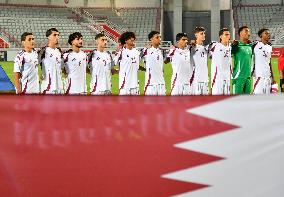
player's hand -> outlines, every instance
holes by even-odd
[[[142,71],[146,71],[146,68],[140,65],[139,64],[139,69],[138,70]]]
[[[148,49],[152,47],[151,43],[147,43],[145,46],[145,48],[146,48]]]
[[[119,74],[119,70],[115,69],[111,69],[111,71],[112,75],[117,74]]]
[[[238,45],[238,41],[236,40],[235,39],[232,43],[232,46],[237,46]]]
[[[170,49],[175,49],[176,48],[173,44],[172,46],[171,44]]]
[[[196,40],[190,40],[190,43],[189,44],[193,46],[196,46]]]

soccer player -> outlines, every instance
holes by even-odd
[[[42,73],[42,81],[41,90],[42,94],[63,94],[64,92],[62,78],[62,63],[61,61],[62,57],[62,53],[60,48],[58,48],[59,36],[59,31],[55,28],[51,28],[46,31],[46,36],[48,39],[48,44],[47,46],[42,48],[39,52],[39,61],[41,65]]]
[[[194,31],[195,37],[196,39],[195,44],[190,47],[191,51],[193,68],[194,68],[193,75],[192,94],[195,95],[208,95],[209,92],[208,87],[208,83],[209,79],[208,74],[208,63],[207,65],[208,59],[208,49],[209,45],[205,46],[204,47],[203,43],[205,40],[205,28],[201,27],[196,27]]]
[[[144,94],[147,95],[166,95],[165,81],[164,78],[163,74],[164,57],[163,52],[159,47],[161,43],[161,36],[159,32],[157,31],[151,31],[148,36],[148,38],[151,44],[151,48],[143,48],[141,58],[145,59],[144,60],[145,65],[146,69],[145,78],[145,85]]]
[[[110,52],[106,51],[107,42],[107,38],[106,37],[103,33],[98,33],[95,38],[97,46],[95,50],[91,52],[88,59],[90,72],[91,74],[90,93],[94,95],[110,95],[111,93],[111,74],[117,73],[115,72],[117,71],[113,68],[114,64],[112,57]]]
[[[270,38],[270,33],[268,29],[264,28],[263,28],[258,31],[258,36],[260,37],[261,41],[256,42],[253,47],[254,57],[254,71],[253,73],[255,77],[255,79],[253,87],[253,93],[256,94],[269,94],[271,91],[271,86],[274,81],[271,64],[271,59],[272,47],[269,42]]]
[[[229,95],[230,91],[231,69],[232,60],[231,56],[230,35],[230,31],[226,28],[222,28],[219,32],[220,42],[216,43],[213,43],[211,48],[210,51],[210,55],[212,59],[211,68],[211,79],[212,91],[212,95]]]
[[[40,92],[39,87],[38,64],[38,56],[37,52],[34,48],[35,42],[33,34],[29,32],[26,32],[21,35],[21,40],[23,47],[23,48],[16,56],[14,60],[14,78],[15,82],[16,94],[37,94]]]
[[[83,37],[80,32],[76,32],[69,35],[68,42],[71,46],[71,49],[67,51],[63,54],[64,66],[64,68],[67,74],[68,82],[68,86],[66,90],[65,94],[85,94],[87,93],[86,82],[86,74],[87,60],[87,56],[84,52],[79,49],[83,47]]]
[[[170,51],[167,57],[171,60],[173,73],[172,72],[171,85],[171,95],[190,95],[191,93],[190,81],[192,74],[192,67],[190,63],[191,59],[190,55],[190,51],[187,46],[188,42],[188,35],[185,33],[178,33],[176,36],[177,47],[170,50]]]
[[[234,41],[232,45],[232,51],[231,51],[233,58],[234,63],[233,70],[233,81],[232,79],[233,87],[233,93],[236,94],[250,94],[252,91],[252,81],[251,77],[252,67],[252,44],[249,39],[250,35],[250,31],[248,27],[246,26],[241,26],[238,31],[238,35],[240,36],[240,41]]]
[[[280,78],[280,86],[281,92],[284,92],[284,51],[282,51],[278,60],[279,62],[278,61],[278,66]]]
[[[136,37],[134,33],[132,32],[125,32],[120,36],[119,40],[121,44],[123,47],[120,49],[115,58],[115,65],[119,65],[119,95],[139,95],[138,73],[139,66],[140,60],[140,53],[135,47],[135,43]]]

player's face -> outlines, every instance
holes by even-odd
[[[103,47],[104,49],[107,45],[107,41],[108,42],[106,37],[104,36],[99,38],[96,40],[96,42],[98,47]]]
[[[196,40],[205,41],[205,35],[206,37],[205,31],[200,31],[202,32],[199,32],[195,34]]]
[[[269,41],[270,39],[270,32],[267,30],[265,31],[261,34],[261,38],[266,41]]]
[[[126,40],[126,42],[125,42],[127,46],[132,47],[132,48],[135,47],[135,39],[133,38],[129,38],[131,39]]]
[[[188,38],[186,37],[182,37],[178,42],[179,49],[180,48],[185,48],[187,46],[188,42]]]
[[[59,32],[53,31],[52,30],[52,34],[47,38],[49,38],[49,42],[53,43],[53,44],[57,45],[59,41]]]
[[[223,43],[229,43],[230,39],[230,32],[228,31],[224,31],[222,35],[221,34],[220,38]]]
[[[77,46],[75,47],[82,48],[83,46],[83,38],[81,37],[79,38],[75,38],[72,43],[72,45]]]
[[[26,36],[26,37],[25,41],[22,42],[23,46],[28,49],[33,49],[35,45],[35,40],[33,35],[30,35]]]
[[[157,46],[159,46],[161,43],[161,35],[159,34],[155,34],[151,39],[151,41],[152,45]]]
[[[240,33],[240,37],[244,38],[242,39],[247,39],[247,41],[250,37],[250,30],[248,28],[244,28]]]

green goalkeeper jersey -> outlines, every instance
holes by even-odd
[[[239,41],[238,40],[238,44],[232,46],[232,54],[234,62],[233,73],[233,79],[242,78],[247,78],[251,77],[252,65],[252,44],[246,44]]]

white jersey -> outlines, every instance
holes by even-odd
[[[231,78],[231,73],[232,71],[231,66],[232,62],[231,53],[231,49],[230,45],[228,45],[226,46],[221,43],[214,43],[210,51],[210,54],[212,58],[211,69],[211,80],[213,83],[213,80],[230,80]]]
[[[87,59],[87,55],[82,51],[78,52],[78,53],[71,50],[70,50],[63,54],[64,63],[64,67],[67,73],[68,80],[68,84],[66,90],[66,94],[85,94],[87,93],[86,80],[86,73]]]
[[[208,46],[198,45],[197,43],[197,45],[191,48],[192,60],[192,61],[194,68],[194,76],[193,81],[196,82],[203,82],[208,83],[209,80],[208,75]]]
[[[186,48],[187,49],[174,48],[176,49],[171,49],[167,57],[171,59],[173,73],[171,78],[172,90],[178,86],[180,86],[189,85],[192,75],[192,67],[190,63],[191,59],[190,54],[190,50]],[[177,88],[180,89],[180,87]]]
[[[44,47],[39,53],[39,62],[41,63],[42,73],[42,78],[41,92],[44,94],[60,94],[64,93],[63,85],[62,80],[62,61],[61,63],[62,55],[61,50],[57,48],[53,49],[49,47]]]
[[[259,42],[255,45],[254,50],[254,54],[255,68],[255,72],[254,70],[255,77],[259,77],[270,78],[271,76],[270,64],[271,58],[272,48],[273,47],[268,44],[266,44],[266,45],[261,42]]]
[[[156,48],[152,47],[150,48],[144,48],[142,52],[142,56],[141,56],[144,60],[146,70],[145,77],[145,91],[150,86],[165,85],[165,82],[163,74],[164,59],[162,50],[160,48]]]
[[[109,92],[111,92],[111,69],[113,68],[114,64],[110,53],[105,51],[103,52],[99,52],[101,51],[94,50],[90,55],[89,59],[90,65],[89,65],[91,73],[90,93],[97,94]]]
[[[119,90],[123,90],[124,89],[128,90],[133,89],[137,89],[138,87],[138,71],[140,59],[140,52],[136,49],[134,48],[130,50],[126,48],[122,48],[118,53],[115,58],[115,64],[120,66],[119,67]]]
[[[20,51],[17,55],[14,60],[14,73],[21,73],[21,77],[20,80],[22,93],[27,94],[37,94],[40,92],[39,87],[38,65],[38,56],[37,52],[33,48],[32,52],[27,52],[23,50]]]

